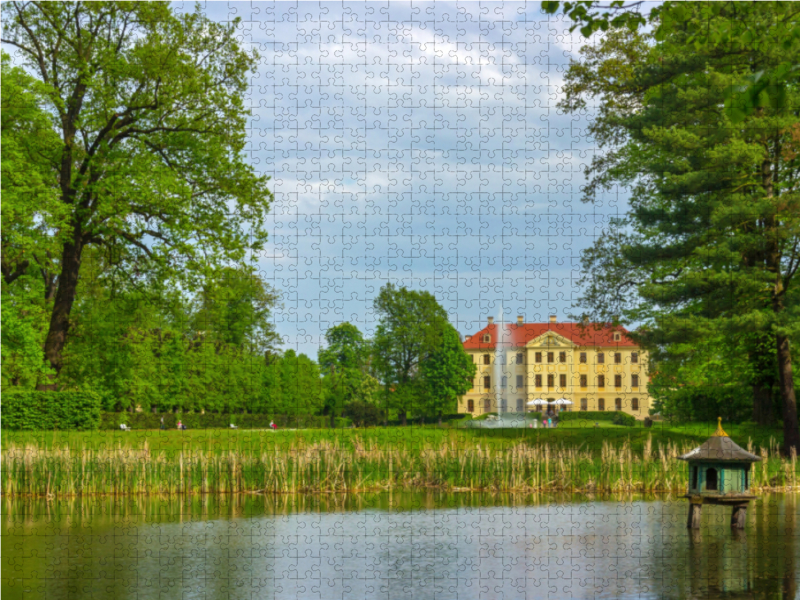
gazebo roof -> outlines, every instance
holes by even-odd
[[[742,462],[758,462],[762,460],[760,457],[746,451],[731,440],[721,427],[721,418],[719,418],[718,427],[715,433],[705,442],[702,445],[679,457],[680,460],[689,461]]]

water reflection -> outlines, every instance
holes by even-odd
[[[508,494],[430,494],[317,495],[162,498],[96,498],[67,501],[4,501],[2,520],[3,598],[397,598],[798,598],[796,575],[800,545],[797,528],[797,498],[772,494],[752,503],[746,531],[731,533],[728,511],[721,507],[705,508],[701,530],[685,530],[686,501],[672,498],[557,496],[528,496]]]

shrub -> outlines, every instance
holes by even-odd
[[[2,428],[6,430],[96,430],[101,422],[101,398],[96,393],[87,391],[65,391],[61,392],[24,390],[7,392],[2,395]]]
[[[345,418],[352,420],[358,426],[375,426],[382,418],[383,414],[379,407],[369,402],[363,401],[354,401],[345,404],[342,411]]]
[[[559,419],[563,421],[585,420],[596,421],[613,421],[615,415],[619,413],[615,411],[583,411],[575,412],[569,411],[571,412],[563,412],[559,413]]]
[[[617,425],[632,427],[636,425],[636,419],[631,415],[627,414],[623,412],[616,412],[612,422]]]

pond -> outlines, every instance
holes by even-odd
[[[409,598],[509,599],[528,598],[799,598],[797,572],[800,568],[800,498],[772,493],[750,504],[746,531],[735,533],[729,529],[729,508],[705,506],[701,530],[692,533],[685,528],[687,501],[673,497],[602,497],[438,492],[397,494],[326,495],[87,498],[55,501],[2,499],[2,598],[116,598],[380,599]]]

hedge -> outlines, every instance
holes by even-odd
[[[560,412],[557,417],[563,421],[585,420],[592,421],[608,421],[620,425],[631,426],[635,426],[636,422],[635,417],[626,413],[619,411],[571,411],[567,412]]]
[[[96,430],[101,422],[101,397],[95,393],[86,391],[43,391],[22,390],[5,392],[2,396],[2,430]]]
[[[327,428],[330,424],[330,416],[298,415],[276,415],[254,414],[187,413],[117,412],[103,412],[100,422],[100,429],[119,429],[121,423],[133,429],[143,430],[160,428],[163,416],[165,429],[176,429],[179,420],[189,429],[229,428],[232,423],[242,429],[267,429],[272,421],[281,429],[288,428]],[[336,421],[336,428],[350,427],[351,420],[339,418]]]

